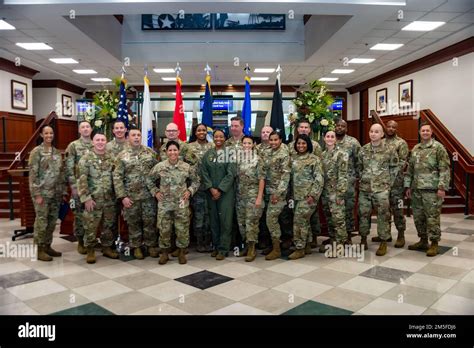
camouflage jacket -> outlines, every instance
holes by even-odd
[[[196,171],[197,171],[199,178],[201,174],[201,162],[204,155],[208,150],[214,147],[214,145],[212,142],[208,142],[203,144],[201,144],[196,141],[194,142],[188,144],[188,145],[191,151],[196,155],[197,159]],[[200,186],[200,190],[202,191],[204,190],[204,186],[202,182],[202,180],[200,180],[201,184]]]
[[[190,191],[192,196],[198,189],[200,184],[200,181],[196,171],[196,167],[184,162],[180,160],[175,164],[171,164],[168,160],[156,164],[147,177],[147,183],[148,189],[154,197],[160,191],[163,195],[163,200],[159,203],[159,207],[168,210],[175,210],[182,207],[182,197],[186,190]],[[189,205],[189,200],[187,200],[184,206]]]
[[[213,147],[204,154],[201,163],[201,177],[204,190],[208,190],[211,188],[215,188],[220,190],[225,193],[234,190],[234,184],[236,173],[236,163],[232,163],[224,160],[219,160],[220,154],[225,151],[221,150],[218,151]]]
[[[93,150],[86,153],[81,159],[78,166],[79,170],[78,191],[81,203],[83,203],[91,199],[97,202],[115,202],[115,196],[113,182],[114,158],[111,154],[107,153],[100,155],[96,154]]]
[[[448,190],[450,179],[450,161],[448,153],[442,144],[433,139],[426,144],[421,143],[416,145],[412,150],[404,183],[405,187],[415,189]]]
[[[264,162],[262,158],[258,155],[256,151],[252,151],[252,155],[246,158],[242,161],[238,163],[237,170],[237,183],[238,195],[243,198],[256,198],[258,194],[259,184],[260,180],[265,178],[266,171]]]
[[[151,149],[140,144],[137,148],[130,146],[121,152],[116,160],[116,165],[113,176],[113,179],[116,195],[118,199],[122,199],[128,197],[133,200],[150,199],[152,196],[147,187],[146,178],[152,169],[158,162],[156,153]]]
[[[392,138],[386,138],[386,144],[393,147],[397,154],[400,162],[400,170],[397,175],[395,181],[394,186],[399,187],[403,187],[404,183],[404,171],[406,166],[409,153],[408,143],[403,139],[396,135]]]
[[[312,141],[313,151],[312,153],[318,157],[320,160],[322,157],[322,150],[320,145],[317,141],[313,140],[310,141]],[[288,144],[288,148],[291,156],[293,157],[297,155],[297,153],[294,146],[296,140],[294,140]]]
[[[197,156],[196,155],[192,150],[187,143],[179,139],[175,140],[179,143],[180,148],[180,152],[179,159],[191,165],[193,165],[197,164],[198,160]],[[168,159],[166,152],[166,144],[168,141],[168,139],[166,139],[160,148],[159,156],[160,154],[159,162],[164,161]]]
[[[242,143],[241,139],[235,140],[232,136],[226,140],[224,144],[225,147],[233,147],[237,150],[240,149],[242,149]]]
[[[336,194],[337,199],[342,199],[347,191],[349,182],[348,175],[348,165],[349,157],[346,151],[342,150],[336,146],[332,151],[326,149],[323,153],[323,161],[322,159],[324,175],[324,191],[331,195],[332,194]]]
[[[274,194],[281,197],[286,195],[288,188],[290,177],[290,157],[287,145],[283,144],[278,149],[269,151],[266,160],[265,158],[266,174],[266,193],[272,195]]]
[[[380,145],[375,147],[370,143],[364,145],[359,153],[358,165],[360,176],[360,191],[371,192],[380,192],[390,190],[400,169],[400,165],[397,154],[394,149],[386,144],[383,138]]]
[[[345,150],[349,156],[348,165],[348,176],[350,181],[354,181],[355,179],[360,177],[358,170],[359,166],[358,165],[359,153],[361,149],[361,145],[357,139],[346,134],[342,140],[337,140],[337,146],[341,149]]]
[[[125,141],[121,143],[116,141],[116,139],[113,139],[113,140],[107,143],[106,146],[106,150],[112,154],[115,159],[119,154],[122,151],[130,145],[129,141],[125,140]]]
[[[91,151],[93,147],[92,142],[86,142],[81,138],[70,143],[66,149],[65,156],[65,169],[68,182],[73,188],[77,188],[77,181],[79,177],[78,170],[78,163],[81,158],[87,151]]]
[[[44,198],[55,198],[59,199],[62,195],[66,195],[66,185],[64,169],[61,153],[55,148],[51,146],[51,151],[46,152],[43,143],[32,150],[29,157],[29,187],[32,199],[36,196],[41,196]]]
[[[314,197],[316,201],[319,200],[323,187],[324,181],[322,173],[322,167],[321,160],[315,155],[311,153],[307,153],[302,155],[298,154],[292,157],[291,172],[293,187],[293,199],[297,201],[306,199],[306,197],[310,196]]]
[[[271,147],[269,144],[261,143],[257,145],[256,144],[256,149],[257,153],[260,157],[260,158],[264,159],[267,155],[270,150],[271,152]]]

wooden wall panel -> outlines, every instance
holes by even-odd
[[[0,112],[0,150],[3,151],[3,125],[5,125],[5,130],[6,152],[13,152],[20,151],[35,131],[35,115],[24,115],[5,112]],[[3,122],[2,117],[5,121]]]
[[[347,121],[347,134],[359,140],[360,134],[360,121],[358,120],[350,120],[352,121]]]
[[[77,139],[78,139],[78,126],[77,121],[73,120],[56,119],[55,132],[56,141],[55,142],[56,147],[60,150],[65,150],[69,143]]]
[[[386,125],[388,121],[393,120],[398,123],[398,135],[402,138],[407,142],[410,149],[418,143],[418,119],[414,117],[414,113],[409,115],[393,115],[381,116],[381,118],[385,125]],[[366,124],[364,129],[367,142],[369,141],[368,134],[372,121],[370,118]]]

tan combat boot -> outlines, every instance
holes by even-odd
[[[186,264],[187,262],[185,251],[186,248],[180,248],[179,251],[178,258],[179,264]]]
[[[361,236],[361,240],[360,245],[363,246],[364,246],[364,250],[368,250],[367,237],[368,236],[363,237],[365,236]]]
[[[248,250],[248,243],[245,243],[245,245],[243,249],[241,249],[243,250],[239,252],[238,257],[242,257],[247,256]]]
[[[305,249],[296,249],[293,253],[288,256],[288,259],[293,260],[294,260],[305,257]]]
[[[400,233],[399,231],[396,242],[394,245],[395,248],[403,248],[405,244],[405,242],[404,233]]]
[[[134,249],[134,256],[136,259],[143,260],[144,258],[144,256],[140,247],[138,247]]]
[[[265,256],[265,260],[274,260],[281,257],[280,241],[276,238],[273,238],[272,241],[272,250],[269,254]]]
[[[179,248],[177,248],[173,250],[170,254],[170,255],[174,257],[178,257],[179,255]]]
[[[159,257],[159,251],[158,247],[148,247],[148,253],[150,257],[155,258]]]
[[[217,250],[213,250],[210,255],[210,256],[214,258],[218,255],[218,251]]]
[[[408,249],[411,250],[427,251],[429,248],[428,241],[427,237],[424,237],[420,239],[420,241],[414,244],[408,246]]]
[[[311,243],[306,243],[305,249],[303,250],[305,250],[305,254],[308,255],[312,254],[312,248]]]
[[[165,264],[169,261],[168,250],[169,249],[162,249],[162,253],[161,254],[158,262],[160,265],[164,265]]]
[[[87,250],[84,245],[83,237],[78,237],[78,244],[77,249],[78,253],[83,255],[87,254]]]
[[[251,262],[255,260],[256,256],[256,242],[249,242],[248,245],[248,249],[247,254],[245,260],[247,262]]]
[[[216,260],[220,261],[225,259],[225,255],[219,252],[218,252],[216,256]]]
[[[53,259],[51,256],[46,253],[46,247],[43,245],[38,245],[37,258],[38,260],[43,261],[52,261]]]
[[[384,256],[386,254],[387,250],[387,242],[383,241],[382,241],[379,246],[379,247],[376,252],[376,255],[379,256]]]
[[[436,256],[438,253],[438,241],[433,241],[432,240],[431,245],[427,251],[426,255],[430,257]]]
[[[47,244],[45,250],[46,253],[50,256],[54,257],[58,257],[62,256],[62,253],[55,250],[51,247],[51,244]]]
[[[95,253],[95,249],[94,246],[90,246],[86,248],[87,252],[86,261],[88,264],[94,264],[96,261]]]
[[[115,250],[110,247],[104,247],[102,251],[103,255],[106,257],[113,259],[118,259],[119,257],[119,255],[116,250]]]

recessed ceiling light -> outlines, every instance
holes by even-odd
[[[275,68],[257,68],[253,70],[255,71],[253,72],[258,73],[273,73],[275,70]]]
[[[205,87],[206,85],[205,84],[201,84],[201,87]]]
[[[176,81],[176,77],[162,77],[162,80],[167,81]]]
[[[229,87],[233,87],[233,85],[231,84],[226,85]]]
[[[250,95],[256,96],[261,95],[261,92],[251,92]]]
[[[72,71],[78,74],[96,74],[98,73],[94,70],[90,69],[76,69]]]
[[[327,82],[336,81],[340,78],[330,77],[322,77],[324,78],[320,78],[319,81],[325,81]]]
[[[251,77],[251,81],[265,81],[269,80],[269,77]]]
[[[335,69],[330,73],[339,74],[348,74],[353,72],[355,70],[353,69]]]
[[[365,64],[370,63],[376,60],[372,58],[354,58],[350,60],[349,59],[348,63],[355,64]]]
[[[111,82],[112,80],[108,78],[91,78],[92,81],[99,82]]]
[[[153,71],[157,73],[175,73],[175,70],[172,68],[154,68]]]
[[[395,50],[403,46],[403,44],[387,44],[379,43],[370,48],[372,50]]]
[[[411,23],[402,28],[401,30],[406,31],[430,31],[435,29],[445,24],[445,22],[437,21],[415,21]]]
[[[12,25],[8,23],[4,20],[0,20],[0,30],[15,30],[16,28]]]
[[[16,45],[23,48],[27,50],[51,50],[54,49],[50,46],[44,43],[16,43]]]
[[[74,59],[70,58],[50,58],[49,60],[57,64],[76,64],[79,62]]]

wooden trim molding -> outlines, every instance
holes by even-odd
[[[2,58],[0,58],[0,70],[6,71],[24,77],[32,79],[39,71],[33,69],[23,65],[18,65],[20,66],[15,65],[15,63],[9,60]]]
[[[33,88],[58,88],[77,94],[82,95],[86,89],[81,87],[62,80],[57,79],[54,80],[33,80]]]
[[[368,80],[347,88],[350,93],[353,94],[361,91],[381,84],[425,69],[439,64],[449,60],[455,57],[457,57],[474,52],[474,36],[440,50],[426,56],[377,76]]]

